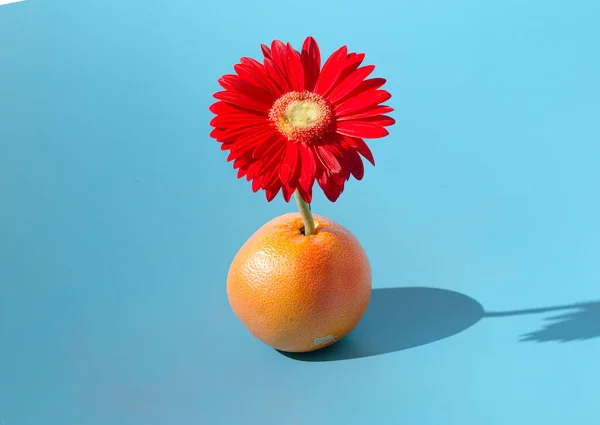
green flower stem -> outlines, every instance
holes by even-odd
[[[295,195],[296,202],[304,223],[304,235],[307,236],[313,235],[315,231],[315,226],[312,214],[309,206],[302,198],[298,190],[296,190],[294,195]]]

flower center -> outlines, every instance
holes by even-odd
[[[269,118],[282,134],[286,136],[289,140],[300,142],[309,143],[321,137],[330,129],[333,119],[333,114],[331,108],[326,100],[321,95],[306,91],[301,92],[289,92],[280,97],[273,105],[269,113]]]

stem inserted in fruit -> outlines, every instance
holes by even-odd
[[[294,195],[295,195],[296,202],[304,223],[304,235],[307,236],[313,235],[315,230],[315,226],[313,218],[310,207],[302,198],[298,190],[296,190]]]

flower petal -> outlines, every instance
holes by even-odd
[[[252,110],[221,101],[218,101],[210,105],[209,110],[216,115],[232,113],[243,113],[250,114],[256,116],[266,117],[267,115],[266,113]]]
[[[352,150],[348,150],[347,153],[349,161],[349,165],[350,171],[356,180],[362,180],[364,173],[364,165],[361,158],[357,152]]]
[[[384,90],[378,90],[368,90],[357,96],[348,98],[347,100],[335,106],[334,108],[336,116],[341,117],[345,115],[355,114],[356,113],[378,105],[379,104],[391,98],[391,94]]]
[[[263,54],[264,58],[271,59],[272,57],[271,51],[267,45],[261,44],[261,50]]]
[[[321,63],[320,50],[317,43],[313,37],[307,37],[303,44],[301,55],[301,60],[304,71],[305,79],[304,86],[306,90],[313,91],[314,88],[319,75]]]
[[[387,136],[389,134],[388,130],[378,124],[366,121],[360,121],[357,120],[353,121],[342,121],[337,123],[336,131],[340,134],[353,137],[364,138],[378,138]]]
[[[279,40],[273,40],[271,47],[272,60],[281,72],[282,71],[285,75],[286,67],[286,57],[287,53],[285,44]]]
[[[340,144],[338,140],[336,140],[336,143],[332,143],[327,145],[328,150],[333,154],[339,164],[341,169],[340,172],[334,173],[333,172],[331,176],[337,184],[343,184],[349,177],[350,173],[348,168],[348,164],[345,156]]]
[[[271,49],[272,55],[272,59],[275,64],[284,75],[289,87],[293,91],[302,91],[304,88],[304,71],[300,60],[293,49],[290,44],[286,45],[276,39],[272,44]]]
[[[310,190],[306,190],[300,186],[298,186],[297,189],[300,195],[305,202],[309,204],[312,202],[312,186]]]
[[[262,140],[253,151],[253,157],[259,160],[263,160],[270,157],[270,154],[276,150],[281,142],[281,138],[279,134],[275,132],[271,137],[262,139]]]
[[[288,202],[290,201],[294,191],[294,189],[287,185],[282,185],[282,193],[285,201]]]
[[[327,97],[328,101],[333,104],[340,100],[345,96],[358,87],[358,86],[367,76],[371,74],[375,67],[374,65],[370,65],[358,69],[352,72],[351,74],[341,81]]]
[[[277,98],[277,94],[272,91],[254,85],[242,79],[238,75],[226,74],[218,79],[218,83],[225,89],[231,92],[236,92],[244,95],[249,98],[266,105],[270,107]]]
[[[326,85],[320,94],[325,97],[328,97],[331,92],[336,88],[338,84],[354,72],[359,66],[365,56],[364,54],[351,53],[339,61],[335,67],[335,70],[329,74],[329,81],[325,83]]]
[[[329,177],[327,173],[323,172],[319,176],[316,180],[323,191],[325,195],[331,202],[335,202],[339,197],[343,191],[344,187],[343,185],[338,185]]]
[[[375,165],[375,162],[372,153],[369,148],[367,144],[365,143],[363,139],[359,138],[351,137],[345,137],[344,141],[349,145],[355,149],[373,165]]]
[[[248,125],[263,124],[265,123],[265,118],[260,116],[244,113],[240,112],[240,113],[225,114],[217,115],[210,121],[210,125],[217,128],[238,128],[248,126]]]
[[[271,106],[263,103],[254,99],[249,98],[242,94],[235,92],[225,91],[221,91],[212,95],[217,99],[238,106],[252,110],[260,112],[267,113]]]
[[[304,71],[300,57],[298,53],[292,48],[291,44],[288,43],[286,47],[287,56],[286,57],[286,70],[288,74],[288,78],[292,87],[296,91],[303,91],[305,87],[304,84]]]
[[[288,81],[283,72],[275,63],[273,60],[265,58],[264,63],[265,68],[267,73],[272,80],[279,88],[283,92],[287,92],[291,91]]]
[[[246,129],[247,131],[236,134],[235,137],[227,137],[226,143],[231,146],[229,149],[234,152],[243,151],[247,151],[247,146],[250,145],[254,146],[251,151],[264,140],[273,136],[274,132],[271,128],[266,127],[264,128],[256,128]]]
[[[361,112],[357,112],[356,114],[350,115],[346,115],[342,117],[337,118],[338,121],[351,120],[367,118],[380,115],[391,112],[394,110],[393,108],[385,105],[381,105]]]
[[[256,139],[247,141],[238,142],[228,147],[229,152],[228,160],[244,157],[247,159],[248,163],[253,163],[257,161],[256,159],[252,157],[252,152],[258,144],[260,142]]]
[[[274,199],[281,188],[281,183],[277,180],[272,185],[265,189],[265,193],[267,201],[267,202],[271,202]]]
[[[319,159],[324,168],[331,174],[339,173],[342,169],[339,162],[335,156],[328,147],[327,145],[317,145],[315,148],[316,155]]]
[[[299,161],[298,143],[288,143],[284,154],[281,161],[280,172],[279,176],[281,181],[284,186],[293,183],[293,179],[297,173]]]
[[[262,164],[258,174],[263,174],[271,176],[279,180],[280,163],[281,163],[284,152],[285,154],[286,145],[275,145],[275,147],[266,152],[264,157],[265,158],[261,159]]]
[[[252,179],[252,181],[251,188],[252,186],[252,190],[255,194],[258,190],[260,190],[262,183],[262,176],[258,176]]]
[[[246,171],[246,180],[249,181],[258,178],[260,179],[261,176],[258,176],[258,171],[261,165],[259,161],[253,161],[248,167]]]
[[[347,46],[342,46],[329,57],[325,63],[318,78],[313,91],[318,94],[323,95],[330,89],[343,69],[342,65],[344,60],[347,56]]]
[[[243,168],[247,168],[251,162],[247,156],[241,156],[239,157],[234,159],[233,166],[234,169]],[[228,156],[228,161],[230,161],[229,157]]]
[[[277,182],[281,183],[280,182],[279,177],[279,169],[275,167],[271,166],[266,166],[268,167],[265,167],[266,172],[263,174],[262,173],[263,179],[261,187],[264,189],[266,189],[271,186]]]
[[[229,127],[225,129],[217,129],[221,131],[218,135],[218,140],[223,141],[233,141],[240,140],[246,138],[253,137],[261,137],[266,134],[272,134],[275,130],[269,126],[264,124],[259,124],[249,125],[242,127]]]
[[[348,94],[341,99],[336,102],[337,105],[348,100],[354,97],[358,96],[367,91],[372,90],[378,89],[386,83],[386,80],[382,78],[372,78],[366,80],[362,82],[353,90]]]
[[[299,180],[299,184],[306,192],[310,194],[314,182],[317,166],[312,148],[308,146],[302,146],[301,144],[300,148],[301,171]]]
[[[362,119],[359,121],[368,122],[372,124],[376,124],[382,126],[387,126],[394,125],[396,121],[395,120],[394,118],[388,116],[382,115],[375,115],[377,116],[373,116]]]
[[[283,93],[275,83],[271,79],[268,75],[263,64],[251,58],[242,58],[240,64],[234,65],[234,69],[239,76],[241,78],[249,82],[272,92],[277,96],[279,96]]]
[[[366,54],[360,53],[349,53],[346,58],[342,65],[342,70],[339,76],[336,80],[332,86],[330,90],[327,91],[325,95],[327,95],[342,81],[355,71],[356,71],[364,59]]]

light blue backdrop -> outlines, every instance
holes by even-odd
[[[600,422],[600,173],[597,160],[600,156],[600,3],[596,1],[315,1],[288,1],[28,0],[0,7],[0,425],[199,425],[405,424],[410,425],[528,425],[591,424]],[[278,38],[299,47],[307,34],[316,37],[326,56],[342,44],[367,54],[367,63],[377,64],[374,75],[387,78],[397,121],[388,138],[370,142],[378,166],[367,166],[363,182],[352,181],[334,205],[318,194],[312,209],[347,226],[361,240],[371,260],[375,290],[371,307],[357,331],[333,349],[314,356],[286,357],[252,338],[229,310],[225,289],[226,270],[239,246],[263,223],[296,207],[279,199],[270,204],[237,177],[216,142],[208,138],[211,96],[219,88],[216,82],[242,56],[260,57],[259,44]]]

